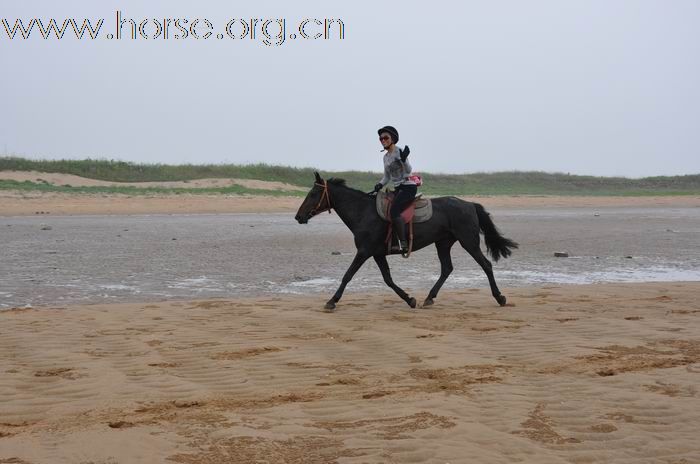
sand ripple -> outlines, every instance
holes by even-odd
[[[253,463],[478,462],[667,463],[700,462],[698,376],[700,372],[700,283],[663,283],[517,289],[507,294],[514,306],[498,308],[486,291],[445,291],[430,309],[408,310],[402,302],[385,295],[348,295],[333,315],[322,311],[323,298],[296,297],[130,304],[16,310],[0,312],[0,463]]]

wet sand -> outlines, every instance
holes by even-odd
[[[71,194],[9,191],[0,191],[0,216],[53,215],[115,215],[160,214],[273,213],[280,212],[295,213],[303,201],[303,197],[283,196],[235,195],[208,195],[192,194],[170,195],[142,195],[132,196],[116,194]],[[591,208],[614,207],[673,207],[700,208],[700,196],[617,197],[595,196],[481,196],[461,197],[466,200],[478,202],[491,207],[506,208],[585,207]],[[263,186],[257,188],[273,188]]]
[[[0,281],[0,309],[15,306],[69,305],[90,303],[161,301],[181,299],[320,293],[331,296],[356,253],[352,235],[336,214],[319,215],[306,225],[298,225],[290,213],[256,214],[93,216],[32,216],[0,218]],[[495,278],[502,289],[530,285],[660,281],[700,281],[700,208],[559,208],[503,209],[484,202],[501,232],[521,244],[510,258],[493,263]],[[439,277],[440,265],[434,245],[413,253],[409,261],[395,255],[388,258],[394,280],[400,286],[423,297]],[[451,252],[454,269],[444,288],[488,288],[487,277],[475,261],[456,243]],[[384,292],[387,288],[373,259],[366,262],[346,289],[348,293]],[[569,258],[554,258],[554,252],[569,252]]]
[[[660,283],[533,287],[507,290],[511,305],[500,309],[486,290],[445,290],[433,307],[412,311],[392,294],[347,294],[333,315],[320,311],[321,297],[287,296],[134,304],[75,306],[1,311],[0,323],[0,463],[221,463],[242,462],[345,463],[464,462],[611,463],[700,463],[698,381],[700,373],[700,283]]]

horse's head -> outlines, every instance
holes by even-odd
[[[314,172],[315,178],[314,184],[301,205],[295,217],[296,220],[301,224],[306,224],[314,216],[319,213],[326,211],[330,212],[331,208],[327,182],[321,178],[318,172]]]

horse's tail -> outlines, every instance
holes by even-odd
[[[511,255],[513,249],[517,249],[519,244],[501,235],[490,217],[490,215],[481,204],[474,203],[479,221],[480,228],[484,235],[487,251],[492,257],[494,261],[498,261],[501,257],[506,258]]]

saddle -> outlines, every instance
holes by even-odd
[[[407,225],[411,222],[420,223],[425,222],[431,219],[433,212],[432,205],[432,201],[429,199],[422,198],[422,194],[417,194],[414,201],[408,206],[404,210],[401,215]],[[376,208],[380,217],[387,222],[391,222],[389,212],[394,195],[392,191],[388,193],[381,191],[376,195]]]
[[[433,211],[432,206],[432,200],[421,198],[421,194],[417,194],[413,202],[402,211],[401,216],[407,226],[408,248],[408,253],[403,255],[406,259],[410,256],[413,244],[413,222],[418,223],[425,222],[431,219]],[[379,215],[384,221],[388,222],[387,235],[385,241],[387,245],[387,251],[389,255],[399,250],[398,243],[392,240],[392,225],[390,215],[390,210],[394,196],[393,192],[386,193],[382,191],[377,193],[376,204],[376,208]]]

